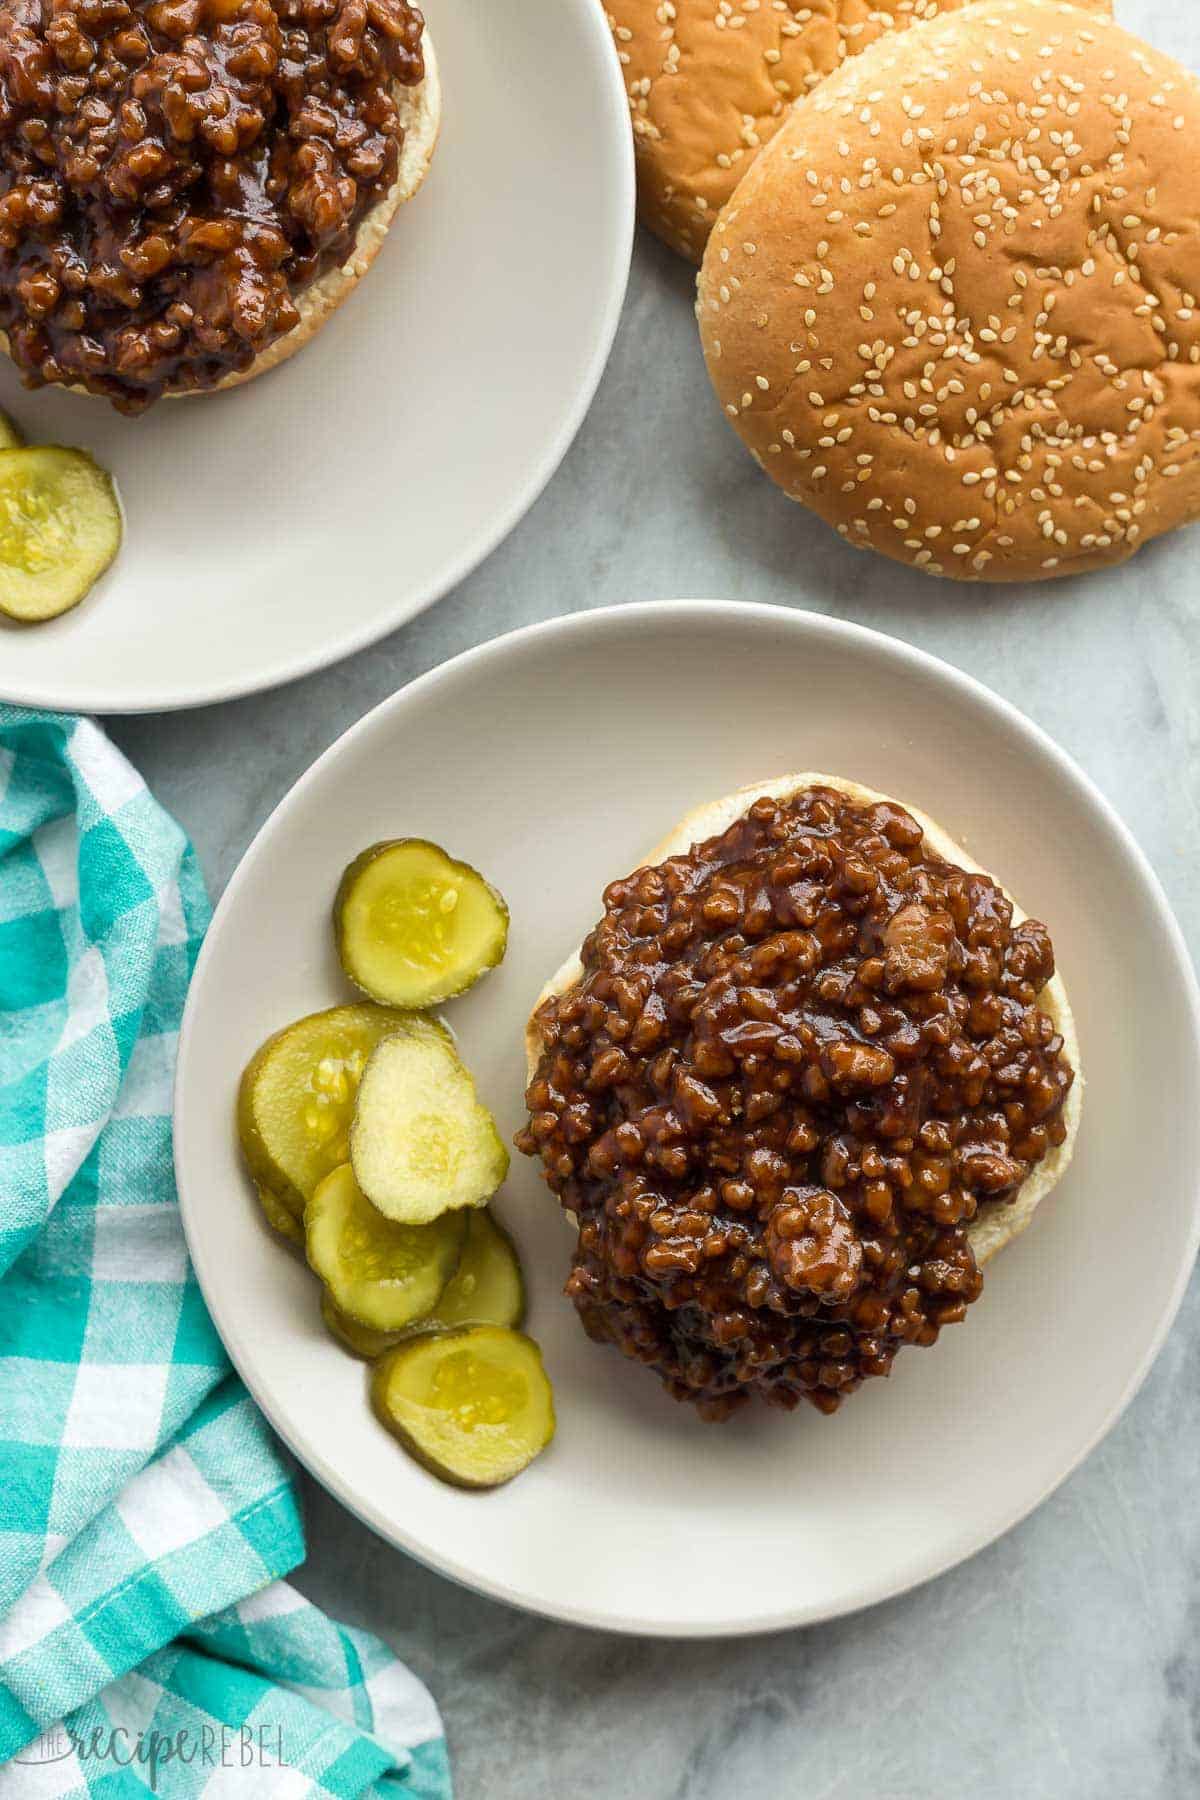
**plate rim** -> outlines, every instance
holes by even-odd
[[[1142,881],[1181,975],[1194,1058],[1200,1063],[1200,983],[1182,930],[1156,871],[1125,821],[1084,768],[1040,726],[1009,701],[956,665],[888,633],[831,615],[767,603],[711,598],[629,601],[530,623],[466,649],[393,691],[342,732],[307,767],[273,807],[240,858],[216,906],[192,975],[178,1042],[172,1122],[173,1167],[187,1247],[203,1297],[232,1365],[276,1434],[320,1486],[383,1541],[459,1585],[532,1615],[611,1634],[678,1641],[752,1637],[837,1620],[912,1592],[971,1559],[1023,1523],[1073,1475],[1117,1424],[1143,1385],[1177,1317],[1200,1249],[1200,1167],[1192,1171],[1192,1214],[1188,1239],[1168,1300],[1150,1340],[1102,1421],[1065,1467],[1032,1499],[1018,1507],[1000,1528],[965,1550],[956,1546],[916,1558],[894,1581],[877,1580],[847,1591],[843,1601],[811,1607],[790,1606],[775,1614],[683,1624],[641,1617],[601,1615],[588,1608],[542,1602],[411,1541],[402,1529],[354,1494],[350,1484],[310,1443],[301,1448],[264,1395],[239,1337],[223,1323],[212,1271],[197,1252],[180,1149],[185,1083],[181,1078],[189,1055],[207,963],[236,906],[236,896],[253,863],[305,791],[352,741],[379,727],[385,717],[469,665],[518,648],[524,640],[604,632],[617,622],[656,620],[668,616],[751,619],[760,626],[824,633],[831,639],[866,648],[881,646],[912,668],[948,681],[961,697],[981,706],[1031,739],[1080,797],[1098,810]]]
[[[582,428],[610,359],[623,311],[631,272],[636,222],[636,184],[634,150],[625,85],[615,47],[601,8],[591,0],[553,0],[558,7],[571,6],[596,45],[613,126],[613,165],[622,193],[622,221],[612,246],[610,285],[598,332],[579,374],[576,395],[553,438],[548,440],[511,503],[500,513],[489,530],[455,554],[440,575],[420,590],[418,599],[384,611],[377,619],[325,646],[284,658],[269,675],[236,675],[223,683],[194,690],[184,685],[162,695],[113,697],[85,685],[68,694],[54,686],[52,678],[41,684],[0,679],[0,702],[34,708],[125,717],[186,711],[268,693],[341,662],[383,640],[430,609],[475,572],[515,530],[547,488]]]

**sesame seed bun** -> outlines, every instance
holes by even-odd
[[[165,399],[191,398],[237,386],[281,364],[308,343],[356,286],[375,260],[398,209],[416,194],[429,170],[441,124],[442,94],[438,66],[431,36],[426,28],[421,41],[425,73],[417,86],[394,85],[393,91],[403,132],[397,177],[385,195],[364,216],[357,229],[354,246],[346,261],[324,272],[303,289],[296,301],[300,322],[269,345],[245,370],[232,372],[211,388],[167,389]],[[92,391],[79,384],[63,384],[72,392],[89,395]],[[0,351],[9,354],[7,335],[0,331]]]
[[[743,441],[774,480],[856,543],[939,575],[994,581],[1060,577],[1124,561],[1149,539],[1200,516],[1200,238],[1194,224],[1200,177],[1200,85],[1188,71],[1126,32],[1056,0],[983,0],[965,12],[880,41],[813,92],[752,166],[711,236],[697,290],[705,359],[719,399]]]
[[[1084,1083],[1075,1024],[1062,977],[1056,972],[1039,996],[1038,1007],[1050,1017],[1064,1041],[1064,1052],[1076,1075],[1063,1109],[1066,1137],[1031,1172],[1012,1202],[984,1202],[966,1231],[980,1267],[1027,1228],[1035,1212],[1064,1175],[1072,1157],[1078,1133]],[[692,810],[642,861],[641,866],[654,866],[724,832],[760,798],[788,799],[813,787],[828,787],[863,805],[874,805],[889,798],[856,782],[820,772],[794,773],[749,786]],[[527,1078],[532,1081],[544,1047],[536,1012],[546,999],[566,993],[582,981],[581,946],[572,953],[541,990],[525,1030]],[[987,873],[938,823],[907,802],[891,801],[905,810],[922,828],[926,849],[942,860],[968,872]],[[1015,924],[1027,917],[1009,894]]]
[[[679,254],[698,264],[716,217],[759,150],[778,130],[792,105],[882,35],[959,10],[969,0],[606,0],[606,9],[623,72],[631,112],[637,161],[640,218]],[[1087,10],[1108,16],[1111,0],[1077,0]]]

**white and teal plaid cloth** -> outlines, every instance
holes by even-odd
[[[188,1262],[172,1180],[170,1113],[176,1038],[187,987],[209,911],[193,848],[94,722],[0,707],[0,1800],[136,1800],[153,1790],[168,1800],[297,1800],[310,1796],[448,1800],[450,1783],[440,1718],[426,1690],[378,1640],[330,1621],[279,1578],[302,1561],[305,1546],[292,1480],[268,1429],[228,1365]]]

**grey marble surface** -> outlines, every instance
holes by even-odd
[[[792,1800],[915,1800],[964,1793],[985,1800],[1178,1800],[1200,1788],[1200,1289],[1194,1281],[1179,1321],[1143,1391],[1101,1449],[1030,1521],[958,1571],[919,1592],[835,1625],[746,1642],[681,1645],[623,1641],[530,1619],[459,1589],[387,1547],[309,1483],[310,1557],[299,1584],[330,1609],[386,1635],[430,1684],[444,1710],[461,1800]],[[1194,950],[1200,946],[1200,530],[1150,548],[1125,569],[1085,582],[1032,590],[958,590],[855,555],[777,494],[739,450],[710,398],[692,326],[689,273],[650,241],[640,241],[617,349],[589,419],[556,479],[519,529],[479,572],[437,607],[372,651],[278,693],[189,714],[116,721],[112,732],[195,838],[215,898],[259,824],[313,757],[376,701],[451,655],[517,625],[578,609],[650,597],[731,596],[837,613],[914,642],[979,677],[1027,711],[1085,766],[1130,824],[1162,877]],[[1172,0],[1123,0],[1124,21],[1200,67],[1200,16]],[[587,1556],[586,1520],[565,1521]]]

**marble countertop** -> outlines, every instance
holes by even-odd
[[[337,1614],[386,1635],[428,1682],[445,1713],[460,1800],[737,1800],[750,1795],[782,1800],[910,1800],[959,1792],[980,1800],[1179,1800],[1200,1786],[1200,1285],[1194,1280],[1179,1320],[1142,1392],[1102,1447],[1031,1519],[965,1566],[916,1593],[833,1625],[749,1641],[681,1645],[623,1640],[539,1621],[462,1590],[389,1548],[309,1482],[310,1554],[299,1585]],[[709,394],[691,319],[691,275],[653,241],[641,238],[616,351],[590,416],[558,475],[525,521],[484,567],[429,613],[352,661],[275,693],[193,713],[115,721],[112,733],[194,837],[215,899],[259,824],[314,757],[370,706],[445,658],[518,625],[574,610],[647,598],[729,596],[835,613],[911,641],[972,673],[1023,708],[1084,765],[1133,829],[1164,882],[1194,951],[1200,942],[1200,529],[1150,547],[1121,571],[1041,589],[958,589],[846,551],[824,527],[782,498],[738,448]],[[1123,21],[1200,68],[1200,15],[1175,0],[1118,0]]]

